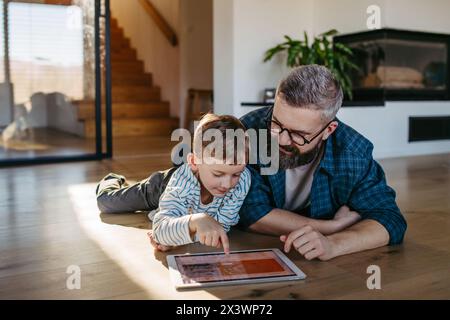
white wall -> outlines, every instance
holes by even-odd
[[[283,40],[283,35],[302,35],[303,30],[310,31],[312,23],[312,0],[214,0],[214,78],[215,112],[220,113],[231,113],[240,116],[255,108],[241,107],[240,103],[246,101],[262,101],[264,88],[274,88],[287,70],[283,65],[283,60],[278,58],[267,63],[263,63],[264,52]]]
[[[66,96],[60,93],[54,92],[56,93],[47,94],[46,97],[47,119],[47,126],[58,130],[76,135],[83,137],[85,133],[84,130],[84,123],[78,120],[78,106],[73,104],[70,99]]]
[[[25,115],[23,107],[16,104],[16,116],[20,117],[22,116],[26,117],[27,126],[34,128],[53,128],[65,132],[81,136],[84,136],[84,126],[82,122],[78,121],[78,117],[77,106],[73,105],[70,98],[69,98],[63,94],[56,92],[47,94],[40,92],[33,94],[30,99],[31,105],[29,110],[27,105]],[[7,124],[11,122],[10,120]]]
[[[450,1],[446,0],[385,0],[386,3],[384,11],[386,23],[387,26],[392,28],[405,29],[434,32],[450,33]]]
[[[213,84],[213,9],[212,0],[182,0],[180,3],[180,91],[180,104],[182,107],[180,111],[180,125],[183,121],[188,89],[198,89],[213,90]]]
[[[315,2],[314,30],[319,33],[332,28],[336,28],[343,33],[362,31],[367,30],[366,23],[366,7],[372,4],[379,4],[381,11],[381,23],[382,27],[421,31],[450,33],[450,0],[380,0],[376,1],[370,0],[342,0],[338,1],[324,0]],[[387,102],[385,107],[362,108],[342,108],[338,115],[340,119],[360,132],[374,143],[374,157],[381,158],[450,152],[450,140],[426,142],[418,142],[408,143],[408,122],[410,116],[429,116],[450,115],[450,102],[422,101],[406,101],[404,102]]]
[[[214,0],[214,79],[215,109],[217,113],[229,113],[239,116],[255,109],[240,106],[241,102],[252,102],[261,101],[264,88],[275,87],[287,70],[283,65],[285,61],[280,58],[269,63],[262,63],[263,52],[268,48],[282,41],[284,33],[299,38],[305,30],[311,34],[317,34],[333,28],[343,33],[347,33],[367,30],[366,23],[368,6],[374,4],[379,5],[381,10],[381,26],[402,29],[450,33],[450,0],[315,0]],[[375,145],[375,156],[379,158],[396,156],[450,152],[450,141],[412,143],[408,145],[407,138],[408,117],[415,115],[450,115],[450,102],[411,102],[388,102],[385,107],[343,108],[337,115],[344,121],[369,138]]]
[[[346,33],[360,31],[367,31],[366,22],[367,17],[366,10],[369,5],[378,5],[381,10],[381,26],[391,28],[433,32],[450,33],[450,27],[449,15],[450,9],[450,1],[446,0],[341,0],[337,1],[333,0],[319,0],[314,2],[314,32],[319,33],[334,28],[342,33]]]
[[[213,65],[214,99],[214,111],[218,114],[234,114],[234,44],[234,0],[214,0],[213,5]]]
[[[419,155],[450,152],[450,140],[445,140],[428,142],[416,142],[408,143],[409,121],[409,116],[446,116],[450,115],[450,103],[442,101],[429,101],[413,102],[405,101],[403,102],[386,102],[385,107],[376,107],[342,108],[338,115],[339,119],[352,127],[369,139],[374,145],[374,157],[379,158]]]
[[[162,99],[170,101],[171,109],[171,115],[180,117],[180,125],[184,116],[184,108],[188,89],[192,88],[201,89],[213,89],[213,36],[212,32],[213,18],[212,0],[150,0],[153,4],[174,30],[178,37],[179,45],[175,47],[171,46],[162,33],[143,9],[137,0],[111,0],[111,6],[112,16],[119,20],[119,25],[124,28],[125,33],[131,40],[132,46],[137,49],[139,59],[144,61],[146,71],[152,73],[155,85],[161,86]]]
[[[368,16],[366,12],[368,6],[373,5],[378,5],[381,10],[381,27],[386,27],[386,3],[391,0],[341,0],[337,1],[333,0],[319,0],[314,2],[314,17],[313,28],[315,33],[318,34],[331,29],[336,29],[341,33],[349,33],[359,31],[367,31],[366,21]]]

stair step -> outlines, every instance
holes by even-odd
[[[125,37],[124,31],[123,28],[117,27],[113,28],[112,26],[110,29],[110,34],[111,38],[118,37]]]
[[[110,50],[111,54],[122,54],[126,52],[129,54],[131,54],[130,50],[134,50],[130,47],[125,46],[121,46],[113,45],[111,42]]]
[[[128,74],[124,73],[112,73],[112,85],[115,86],[131,86],[135,85],[140,86],[148,86],[148,87],[152,86],[152,75],[148,73],[135,74],[131,73]]]
[[[116,59],[118,60],[137,59],[137,54],[135,49],[129,48],[123,48],[120,50],[112,50],[112,47],[111,50],[111,56],[112,60]]]
[[[111,33],[111,43],[116,42],[118,42],[130,45],[130,41],[129,38],[124,35],[123,33],[119,32],[113,32],[115,33]]]
[[[145,119],[115,119],[112,121],[113,137],[148,136],[169,136],[178,126],[178,118],[157,118],[149,119]],[[84,123],[84,129],[85,137],[91,138],[95,137],[95,120],[86,120]],[[104,136],[106,132],[106,126],[103,121],[102,127]]]
[[[128,102],[132,103],[137,102],[143,102],[160,101],[160,88],[155,86],[151,87],[143,86],[112,86],[112,100],[114,103],[119,102]]]
[[[138,118],[159,118],[170,117],[170,104],[166,102],[132,103],[112,103],[112,118],[115,119]],[[81,101],[76,103],[78,107],[78,119],[81,120],[95,119],[95,105],[93,101]],[[102,112],[102,118],[105,119],[105,108],[103,105]]]
[[[111,51],[118,52],[126,51],[130,50],[134,50],[134,48],[129,44],[124,43],[126,42],[111,40],[110,47]]]
[[[127,54],[121,53],[111,52],[111,60],[112,62],[119,61],[133,61],[137,60],[137,58],[135,54],[131,53],[125,53]]]
[[[152,74],[144,72],[144,63],[137,59],[137,51],[131,47],[131,40],[126,37],[123,29],[116,18],[111,18],[110,24],[111,30],[111,56],[112,78],[112,125],[114,137],[147,136],[169,136],[179,125],[178,118],[170,118],[170,103],[161,101],[160,87],[152,86]],[[95,137],[95,109],[93,101],[79,101],[77,105],[78,118],[84,125],[84,132],[86,137]],[[103,120],[102,129],[105,135],[105,121]],[[104,105],[101,116],[105,118]]]
[[[118,51],[125,48],[129,48],[131,47],[130,40],[127,38],[114,38],[116,39],[111,38],[111,50],[116,51]]]
[[[112,69],[112,73],[117,72],[121,72],[123,71],[137,73],[143,73],[144,71],[144,67],[143,62],[138,60],[130,61],[121,61],[113,60],[112,63],[111,67]]]
[[[129,76],[134,75],[141,75],[145,74],[144,70],[138,70],[124,67],[122,68],[115,68],[113,65],[112,68],[112,74],[116,73],[118,76],[123,75]]]
[[[110,22],[111,29],[112,28],[118,28],[120,27],[117,19],[113,17],[111,17]]]

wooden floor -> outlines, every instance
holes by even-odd
[[[112,215],[99,214],[95,202],[94,185],[107,172],[118,172],[132,179],[142,179],[155,170],[166,168],[169,161],[169,146],[162,143],[154,155],[123,157],[110,161],[10,168],[0,170],[0,299],[271,299],[450,299],[450,154],[431,156],[393,159],[381,161],[390,183],[397,190],[399,204],[408,222],[408,229],[404,244],[400,246],[382,248],[337,258],[328,262],[306,261],[293,251],[288,256],[309,276],[305,281],[214,288],[198,291],[175,291],[170,282],[164,254],[154,253],[147,240],[146,233],[151,226],[143,213]],[[231,235],[232,249],[282,247],[277,238],[234,231]],[[381,269],[381,290],[367,290],[367,266],[377,264]],[[67,269],[71,264],[81,268],[81,290],[67,290],[66,283],[68,278]],[[190,245],[176,249],[175,253],[196,252],[207,249],[198,245]]]

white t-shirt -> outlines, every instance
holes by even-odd
[[[284,209],[293,212],[299,212],[303,209],[309,206],[311,189],[312,187],[314,173],[321,161],[323,153],[323,147],[322,147],[315,159],[308,164],[291,169],[286,169],[285,200]]]

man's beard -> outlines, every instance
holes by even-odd
[[[309,151],[305,153],[301,153],[295,146],[279,146],[279,148],[291,153],[291,155],[284,154],[281,150],[279,153],[279,167],[284,170],[291,169],[311,163],[316,157],[321,149],[322,143],[318,143],[316,147]]]

